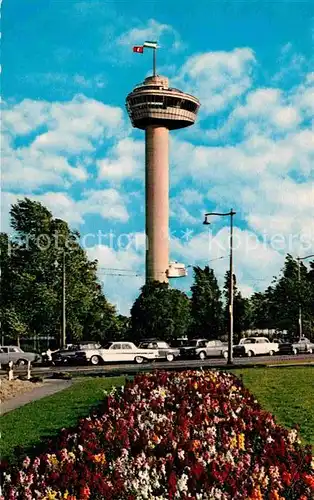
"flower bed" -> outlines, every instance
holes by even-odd
[[[17,499],[118,500],[164,499],[223,500],[280,500],[287,499],[309,500],[314,498],[314,462],[311,449],[302,447],[296,430],[289,431],[277,425],[272,415],[264,411],[236,377],[227,373],[187,371],[183,373],[156,372],[148,375],[140,375],[122,389],[107,395],[101,408],[96,414],[81,420],[76,428],[63,430],[57,441],[48,453],[32,460],[26,458],[20,470],[7,470],[4,476],[2,498],[13,500]]]

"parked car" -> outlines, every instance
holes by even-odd
[[[195,353],[196,349],[201,348],[205,348],[208,341],[208,339],[201,338],[199,339],[193,339],[188,341],[184,346],[180,348],[180,356],[184,359],[188,358],[195,357]]]
[[[82,349],[96,349],[100,347],[100,343],[87,341],[83,341],[77,344],[69,344],[63,349],[58,350],[51,354],[51,363],[55,365],[60,365],[74,363],[76,360],[76,353]]]
[[[241,339],[238,345],[234,346],[233,351],[234,356],[246,356],[251,357],[257,355],[269,355],[271,356],[278,352],[279,348],[279,344],[274,342],[270,342],[268,338],[262,337],[249,337]]]
[[[140,364],[149,360],[155,361],[159,356],[158,349],[150,349],[138,348],[131,342],[121,341],[123,342],[110,342],[103,347],[92,349],[88,348],[84,348],[77,351],[75,357],[77,362],[82,363],[89,363],[93,365],[97,365],[101,363],[133,362]]]
[[[148,339],[144,341],[143,341],[139,344],[139,348],[144,349],[157,349],[158,351],[158,359],[165,360],[165,359],[170,362],[179,357],[180,355],[180,349],[178,348],[170,347],[170,345],[166,342],[153,339]]]
[[[301,353],[305,353],[312,354],[314,351],[314,343],[309,340],[309,339],[305,337],[303,337],[296,339],[292,339],[289,343],[289,341],[282,343],[279,346],[279,353],[282,354],[292,354],[296,355]]]
[[[199,347],[195,349],[195,356],[201,359],[204,359],[208,357],[224,357],[226,360],[228,356],[228,344],[224,343],[220,340],[211,340],[206,343],[205,347]]]
[[[26,365],[29,361],[32,363],[39,361],[41,358],[39,354],[32,352],[25,352],[17,346],[0,346],[0,365],[8,365],[11,360],[14,364],[18,366],[22,366]]]

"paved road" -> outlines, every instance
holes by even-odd
[[[201,367],[222,367],[227,365],[226,360],[222,359],[208,359],[203,361],[199,360],[186,360],[181,359],[171,362],[162,362],[146,363],[142,365],[130,364],[112,364],[96,366],[72,366],[50,367],[34,367],[32,370],[32,375],[48,376],[60,372],[66,372],[77,375],[89,373],[94,375],[112,372],[117,374],[129,372],[128,373],[151,370],[156,368],[163,369],[173,370],[177,369]],[[248,358],[234,358],[234,366],[249,365],[262,365],[267,364],[273,365],[287,363],[310,363],[314,365],[314,354],[312,355],[284,356],[267,356]],[[13,371],[17,375],[25,373],[25,368],[17,368]],[[4,375],[5,371],[0,371],[0,377]]]

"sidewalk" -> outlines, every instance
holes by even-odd
[[[72,384],[72,380],[45,380],[43,386],[35,388],[35,389],[29,392],[22,394],[2,403],[1,404],[1,416],[7,413],[25,405],[56,393],[67,388]]]

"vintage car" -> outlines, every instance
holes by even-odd
[[[228,345],[220,340],[209,340],[199,339],[190,341],[188,346],[182,349],[181,354],[182,357],[197,358],[203,360],[207,358],[214,357],[223,357],[226,359],[228,356]]]
[[[234,346],[233,351],[234,356],[246,356],[250,357],[260,355],[269,355],[271,356],[279,352],[279,346],[278,342],[270,342],[269,338],[261,337],[249,337],[241,339],[238,345]]]
[[[126,341],[122,341],[118,342],[110,342],[103,347],[92,349],[81,349],[76,352],[75,360],[79,363],[89,363],[93,365],[97,365],[103,363],[134,362],[140,364],[146,361],[155,361],[159,356],[157,349],[148,349],[136,347],[134,343]]]
[[[302,338],[294,339],[289,342],[284,342],[279,345],[279,353],[282,354],[294,354],[294,355],[307,353],[308,354],[312,354],[314,351],[314,343],[309,340],[309,339],[305,337],[300,337]]]
[[[76,353],[81,350],[90,349],[96,349],[100,347],[100,343],[96,342],[88,341],[83,341],[76,344],[68,344],[65,348],[58,350],[51,354],[51,358],[50,363],[54,365],[72,364],[76,362]]]
[[[0,346],[0,364],[4,366],[10,364],[8,363],[12,361],[14,365],[22,366],[26,365],[30,360],[31,364],[40,360],[40,355],[36,353],[32,352],[25,352],[17,346]]]
[[[222,357],[226,359],[227,359],[228,355],[228,344],[224,343],[220,340],[211,340],[206,343],[205,347],[199,347],[195,349],[195,357],[202,359],[213,357],[218,357],[216,358]]]
[[[180,348],[180,354],[181,358],[185,359],[193,357],[195,357],[195,353],[196,349],[203,348],[205,348],[208,341],[208,339],[200,338],[198,339],[194,339],[188,340],[186,344]]]
[[[143,341],[139,344],[139,348],[144,349],[157,349],[158,351],[158,359],[162,360],[166,360],[170,362],[179,357],[180,355],[180,349],[176,348],[170,346],[167,342],[154,339],[148,339],[144,341]]]

